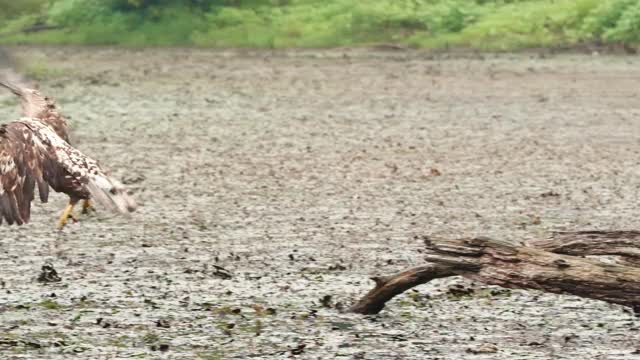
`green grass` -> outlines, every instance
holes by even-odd
[[[446,43],[458,46],[466,46],[490,49],[509,49],[538,46],[565,45],[571,45],[581,41],[594,40],[595,37],[582,31],[582,25],[587,17],[596,7],[600,0],[556,0],[554,1],[531,1],[509,4],[500,6],[483,13],[480,18],[457,32],[448,34],[440,38],[430,38],[426,36],[413,36],[409,41],[419,46],[438,47]]]
[[[27,14],[31,14],[39,12],[42,7],[46,4],[46,0],[22,0],[18,1],[12,0],[0,0],[0,9],[3,9],[0,13],[0,21],[1,21]]]
[[[0,43],[11,44],[112,44],[130,46],[179,46],[269,48],[359,46],[393,42],[421,48],[461,47],[509,50],[530,47],[568,45],[586,42],[619,43],[636,43],[640,41],[640,3],[636,0],[323,0],[247,0],[243,1],[183,0],[102,0],[27,0],[22,8],[12,3],[11,14],[0,18]],[[59,26],[63,29],[26,34],[17,31],[36,23]]]
[[[44,308],[50,310],[55,310],[60,309],[61,306],[56,301],[49,299],[45,299],[39,304]]]

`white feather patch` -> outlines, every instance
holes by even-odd
[[[68,172],[74,177],[81,181],[89,192],[92,198],[111,210],[125,214],[135,210],[136,206],[135,202],[125,191],[124,187],[117,181],[108,177],[100,167],[96,161],[90,158],[71,146],[61,138],[57,134],[53,129],[37,120],[29,118],[23,118],[19,121],[32,129],[35,135],[34,141],[38,147],[47,152],[54,151],[58,161],[64,168]]]

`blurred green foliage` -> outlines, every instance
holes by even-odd
[[[316,47],[353,46],[384,42],[396,42],[418,47],[459,46],[492,49],[510,49],[534,46],[569,45],[582,42],[620,42],[631,43],[640,41],[640,1],[636,0],[323,0],[43,0],[0,0],[0,43],[115,44],[135,46],[158,46],[185,45],[215,47]],[[61,28],[40,32],[24,33],[19,31],[35,24],[45,24]]]
[[[13,0],[0,0],[0,21],[2,21],[18,16],[26,14],[31,14],[35,12],[38,12],[45,1],[39,0],[23,0],[19,1]]]

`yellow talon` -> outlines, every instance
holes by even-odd
[[[93,211],[95,212],[95,208],[94,208],[92,203],[90,199],[86,199],[84,200],[83,201],[82,210],[82,214],[87,214]]]
[[[62,230],[66,224],[69,218],[73,219],[75,223],[76,222],[79,221],[73,213],[74,204],[69,203],[66,207],[62,214],[58,223],[58,230]]]

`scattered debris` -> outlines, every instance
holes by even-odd
[[[103,328],[107,329],[108,328],[115,327],[115,322],[114,322],[111,320],[105,319],[101,317],[97,319],[96,320],[96,324]]]
[[[228,270],[220,266],[216,265],[212,265],[214,269],[212,275],[219,277],[223,279],[230,279],[233,277],[231,272]]]
[[[494,344],[489,343],[485,343],[476,347],[470,348],[469,347],[466,351],[467,353],[476,354],[482,354],[497,353],[498,351],[498,347]]]
[[[455,297],[463,297],[472,296],[475,290],[474,289],[463,284],[453,284],[447,289],[447,293]]]
[[[35,349],[39,349],[44,347],[46,345],[39,341],[29,338],[22,338],[18,339],[8,338],[0,338],[0,348],[5,347],[14,347],[23,346]]]
[[[42,267],[39,275],[37,279],[38,282],[44,283],[48,283],[59,282],[62,280],[55,269],[51,263],[45,263]]]
[[[156,321],[156,326],[162,328],[170,328],[171,326],[169,320],[165,319],[160,319]]]
[[[559,193],[552,191],[548,191],[541,194],[540,193],[540,197],[544,198],[553,197],[559,197],[560,195]]]
[[[169,344],[163,343],[161,344],[154,344],[150,346],[150,350],[155,351],[165,352],[169,350],[170,348]]]
[[[306,347],[306,344],[302,343],[301,342],[298,346],[290,350],[291,355],[300,355],[305,352],[304,351]]]
[[[142,174],[131,174],[124,176],[121,180],[123,184],[128,185],[139,183],[144,181],[147,178]]]
[[[320,300],[321,305],[326,308],[331,308],[332,295],[324,295]]]
[[[331,322],[331,329],[334,330],[348,330],[354,327],[355,326],[353,323],[341,321],[333,321],[335,322]]]

